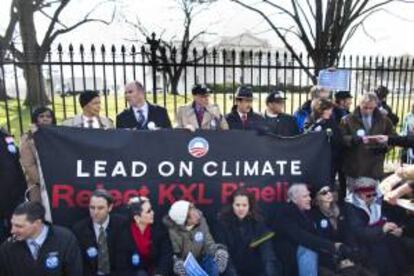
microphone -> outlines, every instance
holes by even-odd
[[[326,131],[326,133],[328,137],[328,141],[330,144],[331,140],[332,136],[333,136],[333,132],[331,128],[327,128]]]

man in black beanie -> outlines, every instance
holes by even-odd
[[[80,94],[79,98],[79,102],[82,109],[82,114],[78,114],[73,117],[66,120],[61,125],[68,126],[84,128],[97,128],[106,129],[113,128],[113,123],[111,119],[99,115],[100,111],[100,97],[98,91],[87,90]]]

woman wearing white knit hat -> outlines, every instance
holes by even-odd
[[[192,254],[202,268],[208,275],[213,276],[218,275],[226,270],[228,258],[228,253],[225,247],[215,243],[211,235],[206,221],[202,213],[192,203],[183,200],[179,200],[172,205],[167,215],[163,219],[164,224],[167,226],[173,249],[174,261],[173,270],[176,275],[184,276],[189,274],[184,267],[184,261],[190,253]]]

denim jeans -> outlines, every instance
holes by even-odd
[[[214,260],[212,256],[207,255],[207,256],[204,257],[201,262],[200,265],[209,276],[218,276],[219,274],[218,267]]]
[[[317,253],[307,248],[300,246],[299,246],[297,250],[296,256],[298,265],[298,275],[301,276],[317,276],[318,274],[318,257]]]

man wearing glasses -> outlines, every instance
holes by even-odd
[[[154,130],[166,128],[171,128],[171,123],[166,109],[160,106],[148,103],[145,98],[145,89],[141,83],[136,81],[129,83],[125,86],[125,98],[131,108],[125,109],[125,110],[116,116],[116,128],[122,128],[140,130]]]

